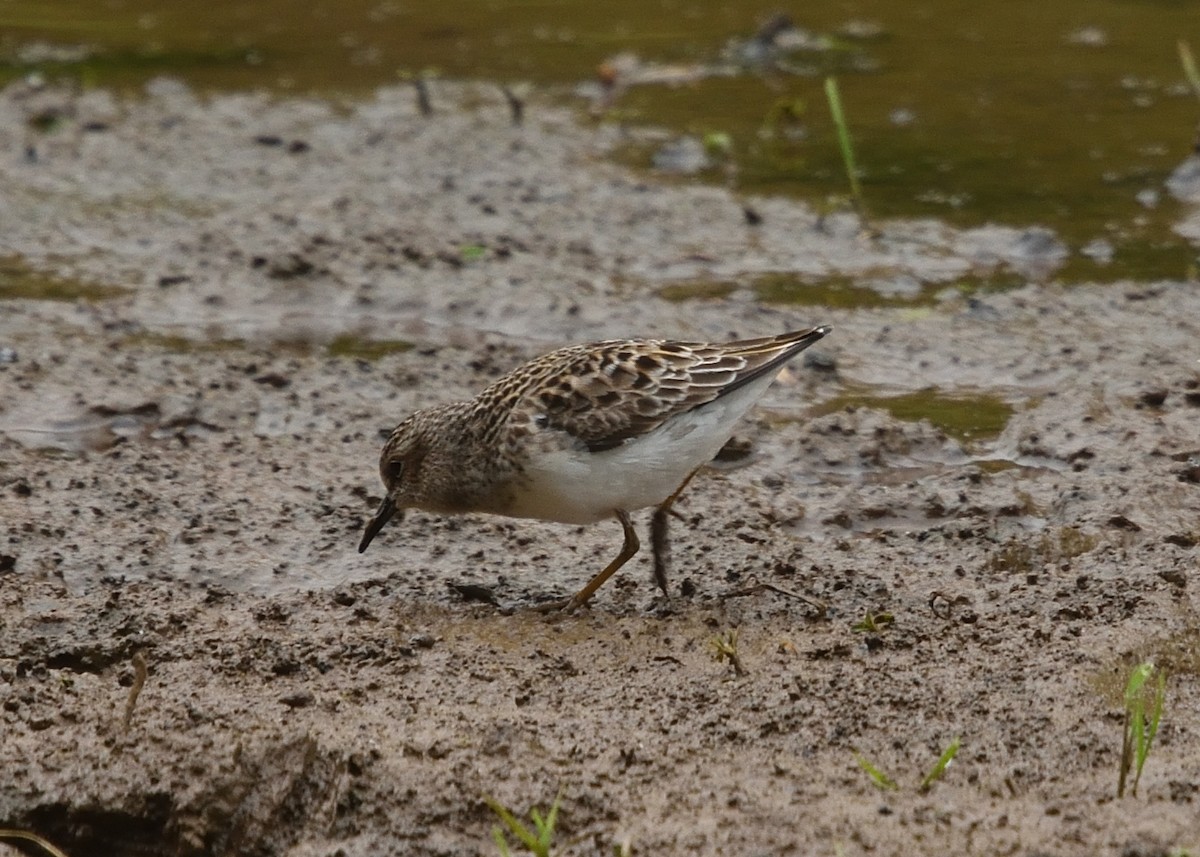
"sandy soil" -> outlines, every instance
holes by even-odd
[[[604,158],[633,131],[582,124],[569,112],[534,100],[520,129],[490,88],[435,85],[436,115],[423,119],[404,88],[355,104],[196,94],[163,80],[137,98],[10,89],[0,96],[0,254],[19,254],[39,270],[127,290],[103,301],[4,301],[0,317],[0,825],[38,832],[72,854],[495,855],[488,795],[520,813],[563,796],[555,854],[719,854],[1165,854],[1200,849],[1200,633],[1196,571],[1200,521],[1200,294],[1192,282],[1066,288],[1040,285],[967,299],[949,288],[933,308],[764,307],[744,288],[723,299],[670,302],[657,295],[664,284],[780,272],[936,282],[1005,265],[1032,274],[1059,261],[1061,247],[1045,231],[897,223],[868,238],[849,215],[820,219],[802,205],[632,176]],[[468,395],[519,362],[561,343],[640,333],[699,339],[764,334],[815,323],[835,325],[816,357],[783,376],[738,434],[751,453],[697,478],[678,508],[670,599],[658,596],[642,555],[577,616],[542,616],[528,605],[573,591],[618,549],[619,529],[413,514],[358,556],[357,538],[377,498],[380,435],[416,406]],[[1001,434],[965,446],[932,426],[845,401],[846,395],[929,389],[952,395],[1000,397],[1016,410]],[[1120,692],[1131,665],[1149,657],[1169,672],[1165,719],[1135,798],[1115,799],[1122,726]],[[925,792],[917,784],[955,736],[963,748],[945,776]],[[855,762],[856,749],[897,780],[900,789],[881,792]],[[715,657],[714,640],[735,630],[743,675]],[[31,127],[47,110],[62,118],[50,134]]]

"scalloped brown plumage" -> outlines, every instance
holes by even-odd
[[[359,549],[361,553],[392,516],[408,506],[441,513],[481,512],[570,523],[588,523],[615,515],[625,530],[623,551],[565,606],[569,609],[586,602],[600,585],[638,550],[639,544],[627,513],[648,506],[657,506],[652,522],[656,580],[665,593],[666,511],[694,472],[717,453],[742,415],[759,399],[783,364],[831,331],[824,326],[777,336],[715,344],[656,340],[613,340],[558,349],[517,368],[467,402],[456,402],[419,411],[395,427],[381,453],[380,470],[387,494],[365,531]]]

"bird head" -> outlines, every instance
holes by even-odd
[[[427,449],[420,422],[414,416],[404,421],[393,430],[382,450],[379,465],[381,478],[385,489],[385,495],[376,512],[367,525],[358,549],[362,554],[387,522],[406,508],[418,505],[423,492],[421,476]]]

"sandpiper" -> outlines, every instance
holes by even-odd
[[[379,508],[367,524],[358,551],[363,552],[388,521],[406,507],[447,514],[479,512],[583,525],[615,516],[624,529],[624,543],[618,555],[570,599],[553,604],[569,611],[587,602],[602,584],[638,551],[640,544],[628,513],[654,505],[651,527],[655,581],[666,594],[667,515],[673,502],[699,468],[710,461],[730,437],[737,421],[762,395],[785,363],[832,330],[822,326],[777,336],[715,344],[658,340],[613,340],[568,347],[543,355],[503,376],[471,400],[435,406],[414,413],[393,429],[380,454],[380,472],[386,491]]]

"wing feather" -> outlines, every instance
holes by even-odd
[[[615,340],[563,349],[536,361],[535,376],[523,392],[516,410],[529,411],[534,422],[567,433],[593,452],[604,451],[651,431],[673,417],[728,394],[768,372],[777,371],[788,360],[825,335],[829,329],[823,327],[772,337],[717,344],[644,340]]]

